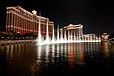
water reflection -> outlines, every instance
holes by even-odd
[[[105,66],[104,65],[110,66],[110,67],[114,68],[112,64],[113,62],[114,64],[114,45],[110,45],[112,44],[106,42],[101,44],[102,43],[96,43],[92,42],[94,43],[78,43],[60,44],[56,44],[37,46],[30,46],[32,45],[28,43],[24,44],[19,44],[3,46],[0,46],[0,71],[5,75],[10,76],[8,75],[15,76],[42,76],[49,75],[56,76],[62,74],[66,75],[69,73],[75,74],[77,72],[82,72],[86,71],[87,73],[87,68],[88,66],[88,70],[95,69],[97,68],[95,67],[99,67],[100,70],[103,70]]]
[[[110,43],[105,42],[103,44],[102,42],[101,50],[102,48],[101,52],[102,50],[102,55],[104,55],[104,57],[109,57],[110,55],[110,53],[108,45]]]

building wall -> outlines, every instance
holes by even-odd
[[[50,37],[52,35],[52,31],[54,23],[54,22],[48,20],[50,19],[43,17],[42,17],[28,11],[24,9],[19,6],[15,6],[17,7],[7,7],[6,10],[7,8],[6,17],[6,31],[12,31],[16,33],[20,33],[22,35],[28,33],[32,33],[36,35],[37,35],[39,30],[38,31],[39,24],[39,20],[40,18],[41,30],[42,35],[44,35],[45,37],[46,33],[46,29],[47,23],[48,21],[49,33]]]
[[[81,38],[83,37],[83,25],[79,24],[80,25],[75,25],[71,24],[63,28],[63,32],[64,31],[66,30],[67,36],[69,31],[70,35],[70,37],[72,32],[72,36],[73,38],[75,34],[76,38],[77,36]]]

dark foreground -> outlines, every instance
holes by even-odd
[[[106,42],[103,43],[79,43],[61,44],[45,45],[41,46],[31,45],[30,43],[20,44],[10,45],[4,46],[0,46],[0,70],[1,74],[0,76],[77,76],[84,74],[85,75],[97,75],[102,74],[100,75],[107,74],[113,74],[114,70],[114,45]]]

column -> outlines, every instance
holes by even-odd
[[[22,18],[20,16],[20,35],[22,35]]]
[[[18,14],[17,16],[17,21],[16,25],[17,23],[16,28],[16,32],[18,32],[19,20]]]
[[[81,27],[80,29],[80,40],[81,38]]]
[[[16,32],[15,25],[16,22],[15,15],[14,13],[14,32]]]
[[[37,36],[38,32],[38,24],[36,22],[36,32],[37,30],[36,34]]]
[[[25,22],[25,33],[27,33],[27,20],[25,20],[26,24]]]
[[[29,21],[30,22],[29,29],[30,27],[29,32],[30,34],[31,32],[31,21]]]
[[[29,19],[27,23],[28,23],[28,34],[29,32],[29,27],[30,29],[29,24],[30,26]]]
[[[38,33],[39,31],[39,22],[38,24]]]
[[[24,31],[26,34],[26,19],[24,20],[25,24],[24,23],[25,27],[24,25]]]
[[[31,32],[33,33],[33,21],[31,21],[31,29],[32,31]]]
[[[23,34],[25,34],[25,19],[23,19]]]
[[[17,32],[20,32],[19,28],[20,26],[20,20],[18,15],[18,25],[17,30],[18,28]]]
[[[83,40],[83,38],[82,27],[81,28],[81,36]]]
[[[9,25],[8,30],[9,32],[11,29],[11,13],[9,13],[9,24],[8,27]]]
[[[17,33],[18,21],[18,16],[16,14],[16,26],[15,24],[16,29],[16,33]]]
[[[6,31],[8,31],[8,13],[6,13]]]
[[[34,29],[34,33],[36,36],[36,19],[35,22]]]
[[[13,28],[13,14],[11,12],[11,31],[13,31],[12,26]]]
[[[23,19],[23,18],[20,19],[22,19],[21,23],[22,29],[21,28],[22,34],[23,35],[24,24]]]

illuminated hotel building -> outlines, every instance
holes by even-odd
[[[55,22],[49,21],[49,18],[42,17],[37,15],[37,13],[34,9],[34,11],[32,11],[32,13],[26,10],[19,6],[15,6],[17,7],[7,7],[6,10],[7,8],[6,17],[6,30],[7,32],[12,31],[16,33],[20,33],[20,35],[22,35],[28,33],[34,33],[32,34],[37,35],[38,34],[39,20],[40,19],[41,28],[41,32],[44,37],[46,34],[46,26],[48,25],[49,30],[47,31],[49,31],[49,35],[52,35],[52,31],[54,23]]]
[[[73,37],[75,33],[75,36],[77,36],[81,38],[83,37],[83,25],[80,24],[76,25],[71,24],[69,25],[64,27],[64,31],[65,29],[68,33],[69,30],[70,34],[72,31],[72,35]]]

